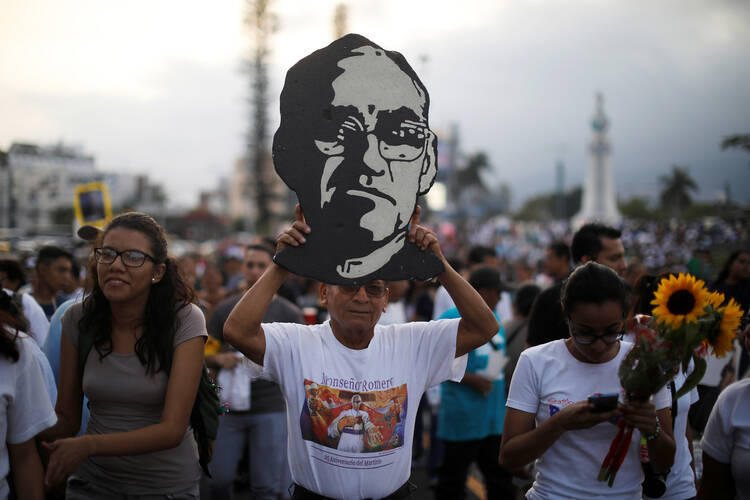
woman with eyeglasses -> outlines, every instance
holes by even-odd
[[[651,461],[657,470],[668,470],[672,463],[675,447],[672,437],[669,394],[664,388],[650,401],[624,402],[618,375],[619,365],[633,345],[621,340],[625,329],[625,316],[628,310],[628,292],[625,284],[613,270],[592,261],[574,270],[563,287],[562,304],[569,323],[570,337],[527,349],[521,355],[510,386],[500,457],[501,466],[512,469],[536,461],[536,478],[526,497],[532,499],[560,499],[603,498],[640,499],[644,475],[639,460],[640,436],[645,436]],[[612,486],[597,480],[601,465],[618,430],[616,423],[619,418],[636,429],[627,454]],[[598,394],[617,394],[620,404],[599,406],[588,401],[589,396]]]
[[[160,225],[149,215],[134,212],[116,216],[99,236],[90,270],[93,277],[93,290],[82,303],[72,305],[62,318],[61,363],[57,406],[58,424],[42,435],[44,448],[51,453],[44,481],[51,487],[67,479],[66,497],[70,500],[116,498],[145,495],[149,498],[198,498],[201,472],[197,445],[188,425],[203,365],[203,346],[207,333],[203,314],[193,302],[193,290],[182,280],[175,263],[167,254],[166,235]],[[91,414],[85,435],[73,438],[80,426],[82,397],[88,396]],[[78,347],[93,344],[88,353],[78,352]]]

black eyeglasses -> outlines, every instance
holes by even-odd
[[[621,340],[626,330],[624,322],[615,330],[614,329],[606,330],[598,334],[588,331],[582,332],[574,330],[574,326],[572,321],[568,319],[569,328],[571,335],[576,342],[583,345],[589,345],[599,340],[609,345]]]
[[[102,264],[112,264],[119,256],[124,266],[134,268],[141,267],[147,258],[154,262],[156,262],[153,257],[139,250],[131,249],[122,251],[118,251],[109,247],[94,248],[94,255],[97,263]]]
[[[366,285],[343,285],[339,286],[340,289],[344,294],[352,296],[358,293],[359,289],[363,286],[368,297],[375,298],[379,298],[383,297],[388,289],[387,285],[371,283]]]

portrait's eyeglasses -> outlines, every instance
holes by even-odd
[[[621,340],[625,332],[625,325],[623,321],[617,329],[610,329],[599,333],[588,331],[577,331],[574,327],[573,323],[569,318],[568,322],[571,335],[576,343],[583,345],[589,345],[599,340],[609,345]]]
[[[156,262],[154,258],[147,254],[141,251],[132,249],[129,250],[119,251],[109,247],[94,248],[94,254],[96,262],[100,264],[112,264],[119,256],[124,266],[134,268],[141,267],[147,258],[154,262]]]
[[[360,288],[363,286],[368,297],[375,298],[382,298],[385,294],[388,288],[387,286],[380,284],[375,284],[371,283],[366,285],[343,285],[339,286],[340,290],[345,294],[351,296],[357,294]]]
[[[349,149],[357,150],[367,146],[368,137],[371,133],[377,138],[378,152],[383,159],[391,161],[414,161],[424,153],[427,142],[432,133],[423,122],[411,120],[401,120],[388,116],[379,118],[378,122],[373,131],[366,131],[362,120],[355,116],[349,116],[344,119],[337,131],[335,137],[315,141],[320,151],[329,156],[336,156],[344,154]]]

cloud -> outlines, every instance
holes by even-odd
[[[243,150],[245,104],[243,82],[237,77],[238,65],[205,65],[173,61],[150,81],[156,93],[151,97],[108,95],[87,93],[59,96],[52,94],[28,93],[14,96],[20,107],[41,118],[22,127],[28,140],[50,142],[62,139],[81,144],[96,157],[99,168],[110,171],[123,171],[148,174],[152,180],[163,183],[171,203],[194,204],[198,190],[215,188],[219,176],[228,174],[235,159]]]
[[[512,185],[516,200],[554,188],[554,164],[561,158],[567,166],[567,186],[579,183],[584,177],[595,91],[603,92],[611,129],[616,187],[622,195],[658,192],[657,178],[675,164],[687,165],[702,186],[701,197],[711,197],[728,181],[738,197],[750,191],[750,171],[747,154],[719,151],[720,138],[731,133],[750,132],[750,52],[750,3],[738,0],[653,2],[604,0],[435,1],[363,0],[348,2],[350,31],[361,33],[388,49],[402,51],[427,85],[432,98],[431,123],[437,130],[458,122],[465,152],[486,151],[496,170],[494,178]],[[7,69],[0,74],[0,144],[20,139],[43,143],[63,139],[78,143],[96,155],[101,168],[145,172],[164,184],[172,202],[194,203],[198,190],[212,187],[242,153],[249,124],[248,77],[239,67],[251,41],[242,25],[245,3],[239,0],[216,3],[136,0],[118,5],[93,1],[9,0],[0,23],[0,64]],[[299,59],[331,41],[333,12],[338,0],[307,1],[277,0],[271,4],[279,19],[279,30],[271,37],[269,131],[272,135],[278,120],[278,98],[286,70]]]

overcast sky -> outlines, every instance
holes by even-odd
[[[554,163],[559,159],[565,162],[567,187],[580,183],[585,172],[595,91],[603,92],[610,128],[616,189],[622,197],[658,194],[658,179],[674,164],[687,166],[702,188],[697,197],[712,200],[730,182],[733,197],[747,202],[750,195],[750,154],[719,149],[723,135],[750,132],[750,3],[745,0],[523,0],[451,1],[357,0],[348,2],[348,31],[361,33],[385,48],[402,52],[421,76],[431,95],[431,126],[439,131],[457,122],[464,152],[486,151],[494,168],[492,180],[511,185],[516,203],[534,193],[554,190]],[[192,205],[199,190],[215,186],[219,176],[228,174],[243,149],[249,121],[247,76],[241,69],[249,50],[250,38],[242,23],[246,8],[244,0],[130,0],[122,3],[91,0],[0,0],[0,149],[7,149],[14,140],[46,144],[60,140],[83,146],[104,170],[145,173],[165,185],[171,204]],[[274,0],[271,5],[278,18],[278,31],[272,36],[270,131],[278,123],[278,97],[285,72],[296,61],[332,40],[335,0]]]

